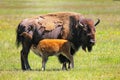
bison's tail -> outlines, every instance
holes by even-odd
[[[23,38],[21,35],[20,35],[22,31],[20,30],[22,30],[22,26],[19,24],[16,30],[16,44],[18,48],[21,43]]]

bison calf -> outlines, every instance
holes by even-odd
[[[63,55],[70,60],[70,68],[73,68],[74,66],[73,56],[70,54],[70,50],[72,46],[73,48],[73,44],[70,42],[66,40],[60,39],[44,39],[40,41],[37,46],[34,46],[33,44],[32,48],[33,52],[34,52],[38,55],[42,57],[42,70],[45,70],[45,65],[47,61],[49,56],[57,55],[62,54]]]
[[[68,59],[70,60],[69,67],[67,68],[73,68],[74,66],[73,56],[70,54],[70,50],[71,48],[75,50],[76,50],[74,45],[70,42],[68,40],[58,39],[42,39],[44,40],[40,40],[38,44],[36,45],[33,44],[31,48],[34,53],[42,57],[42,70],[45,70],[45,65],[47,61],[49,56],[58,55],[62,54],[63,55]],[[31,40],[32,38],[33,37],[26,32],[24,32],[20,35],[27,39]],[[67,69],[63,67],[62,67],[62,69]]]

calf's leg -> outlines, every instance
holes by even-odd
[[[66,57],[70,60],[70,68],[74,68],[74,62],[73,57],[69,52],[65,52]],[[68,66],[69,68],[69,63]]]
[[[67,70],[66,63],[65,61],[62,66],[62,70]]]
[[[45,71],[45,66],[48,59],[48,57],[44,56],[42,56],[42,71]]]
[[[75,51],[71,46],[70,52],[73,57],[75,53]],[[68,61],[68,69],[70,69],[70,61]]]
[[[70,68],[74,68],[74,63],[73,56],[71,54],[69,58],[70,62],[69,65],[70,63]],[[69,68],[69,67],[68,66],[68,68]]]
[[[61,54],[58,56],[58,58],[60,63],[62,63],[62,70],[67,70],[66,63],[67,61],[65,60],[68,60],[66,57]]]

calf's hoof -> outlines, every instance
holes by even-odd
[[[43,71],[45,71],[45,68],[40,69]]]

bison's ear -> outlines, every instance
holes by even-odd
[[[98,19],[96,23],[93,25],[96,26],[100,23],[100,19]]]

